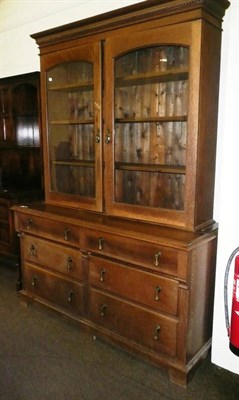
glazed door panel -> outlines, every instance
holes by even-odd
[[[96,43],[65,52],[63,62],[61,54],[54,54],[53,60],[50,55],[46,60],[45,73],[46,84],[47,122],[46,130],[47,144],[47,150],[45,155],[47,162],[46,189],[47,197],[49,202],[66,202],[70,205],[97,211],[102,211],[102,172],[101,149],[101,70],[100,59],[101,55],[99,43]]]
[[[106,157],[106,164],[111,166],[105,171],[106,193],[106,210],[111,214],[137,218],[181,226],[185,226],[191,213],[191,197],[194,189],[190,182],[190,174],[195,173],[195,148],[190,143],[190,152],[188,151],[189,141],[195,142],[195,138],[190,138],[190,130],[191,119],[189,103],[195,104],[197,99],[190,94],[191,52],[191,30],[190,25],[184,24],[180,30],[161,30],[139,34],[134,39],[126,41],[121,38],[110,39],[106,43],[106,89],[106,101],[111,101],[114,107],[106,107],[105,153]]]

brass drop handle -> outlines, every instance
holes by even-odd
[[[70,229],[69,228],[65,228],[64,231],[64,240],[67,241],[69,240]]]
[[[154,330],[154,339],[155,341],[159,340],[159,336],[160,332],[161,329],[159,325],[157,325]]]
[[[95,138],[96,143],[100,143],[100,136],[98,133]]]
[[[29,230],[30,230],[33,223],[33,219],[31,218],[30,217],[27,221],[26,229]]]
[[[100,313],[101,317],[104,317],[106,315],[106,311],[107,307],[104,303],[103,306],[102,304],[100,308],[101,314]]]
[[[155,253],[154,256],[154,265],[157,266],[159,265],[159,260],[161,256],[161,252],[159,251]]]
[[[72,264],[73,262],[72,257],[68,256],[67,259],[66,264],[66,268],[67,270],[71,270],[72,268]]]
[[[29,256],[30,255],[32,257],[36,257],[36,248],[34,244],[32,244],[30,248]]]
[[[159,286],[158,285],[155,289],[155,301],[159,301],[159,293],[161,292],[162,288]]]
[[[98,240],[98,249],[101,250],[103,249],[104,240],[103,237],[99,237]]]
[[[111,141],[111,136],[110,131],[108,128],[107,130],[105,142],[107,144],[109,144]]]
[[[37,281],[38,279],[36,275],[34,275],[32,279],[32,282],[31,283],[33,287],[36,287],[37,285]]]
[[[68,300],[69,303],[72,302],[74,293],[71,289],[71,291],[69,291],[67,300]]]
[[[101,268],[100,271],[100,276],[99,280],[100,282],[104,282],[105,278],[105,274],[106,270],[103,268]]]

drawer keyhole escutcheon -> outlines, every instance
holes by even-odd
[[[98,249],[101,250],[103,249],[104,240],[103,237],[99,237],[98,240]]]
[[[161,329],[159,325],[157,325],[154,330],[154,339],[155,341],[159,340],[159,336],[160,332]]]
[[[159,251],[155,253],[154,256],[154,265],[157,266],[159,265],[159,260],[161,256],[161,252]]]
[[[69,303],[72,302],[74,293],[71,289],[71,291],[69,291],[68,295],[68,299],[67,299]]]
[[[100,282],[104,282],[105,278],[105,276],[106,270],[103,268],[101,268],[100,271],[100,276],[99,280]]]
[[[66,264],[66,268],[67,270],[71,270],[72,269],[72,265],[73,263],[72,257],[68,256],[67,259]]]
[[[31,218],[30,217],[27,221],[26,229],[29,230],[30,230],[33,223],[33,219]]]
[[[31,283],[33,287],[36,287],[37,285],[37,281],[38,279],[36,275],[35,274],[32,278],[32,282]]]
[[[160,286],[157,286],[155,289],[155,301],[159,301],[159,295],[162,289]]]
[[[107,307],[104,303],[103,306],[102,304],[100,308],[101,314],[100,312],[101,317],[105,317],[106,313]]]
[[[95,139],[96,143],[100,143],[100,135],[98,132],[95,137]]]
[[[70,230],[69,228],[65,228],[64,231],[64,240],[67,241],[69,240]]]
[[[36,248],[34,244],[33,243],[30,247],[30,250],[29,255],[32,257],[36,257]]]
[[[109,144],[111,141],[111,134],[109,129],[107,129],[106,137],[105,142],[107,144]]]

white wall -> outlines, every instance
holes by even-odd
[[[0,77],[10,76],[39,70],[39,65],[38,48],[34,41],[30,36],[31,34],[95,15],[143,1],[141,0],[60,0],[0,0]]]
[[[238,154],[239,142],[238,123],[237,119],[239,114],[239,86],[238,82],[239,60],[239,0],[231,0],[231,5],[226,13],[223,26],[224,30],[222,48],[219,117],[217,159],[217,166],[214,215],[220,226],[219,234],[215,299],[214,327],[213,334],[212,361],[218,365],[239,374],[239,359],[231,353],[228,347],[228,341],[224,316],[223,289],[224,274],[227,261],[229,256],[235,247],[239,246],[239,203],[239,158]],[[0,0],[0,77],[15,75],[39,70],[38,48],[34,41],[29,35],[50,28],[135,3],[140,1],[100,0]],[[230,294],[232,283],[232,276],[230,276]]]
[[[217,269],[215,291],[212,361],[217,365],[239,374],[239,358],[232,353],[227,346],[229,342],[225,326],[223,292],[224,294],[224,277],[226,265],[229,257],[233,250],[239,246],[239,147],[238,117],[239,113],[239,0],[231,0],[231,5],[226,13],[223,26],[221,68],[220,93],[218,127],[217,170],[216,176],[214,217],[219,223],[219,233],[217,263]],[[234,261],[231,266],[231,272],[229,278],[229,311],[231,308],[231,300],[234,265]]]

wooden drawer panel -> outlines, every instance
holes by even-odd
[[[90,257],[89,262],[89,284],[112,292],[145,305],[152,307],[171,314],[176,315],[177,313],[178,295],[178,282],[172,279],[158,276],[158,275],[138,270],[98,258],[94,257]]]
[[[54,239],[59,241],[73,245],[79,246],[79,228],[76,226],[62,222],[49,220],[44,218],[37,217],[24,214],[19,214],[19,228],[24,231],[26,231],[30,233],[48,238]]]
[[[176,319],[163,316],[155,312],[150,311],[125,301],[120,300],[115,297],[107,295],[95,289],[91,289],[91,306],[90,304],[91,319],[96,323],[102,326],[144,346],[146,346],[155,351],[165,353],[171,356],[176,356],[177,321]]]
[[[82,260],[80,251],[74,249],[69,247],[54,243],[32,236],[25,235],[22,240],[24,244],[23,247],[23,255],[24,259],[32,263],[40,264],[41,265],[76,278],[82,280],[83,278]]]
[[[54,304],[76,314],[83,314],[83,295],[84,287],[82,284],[74,282],[69,279],[64,279],[52,273],[47,272],[39,268],[36,268],[27,264],[24,267],[24,289],[29,292]]]
[[[139,240],[101,232],[92,230],[87,232],[86,239],[86,248],[92,252],[108,256],[139,265],[148,267],[159,272],[163,272],[177,277],[178,267],[178,251],[167,247]]]

